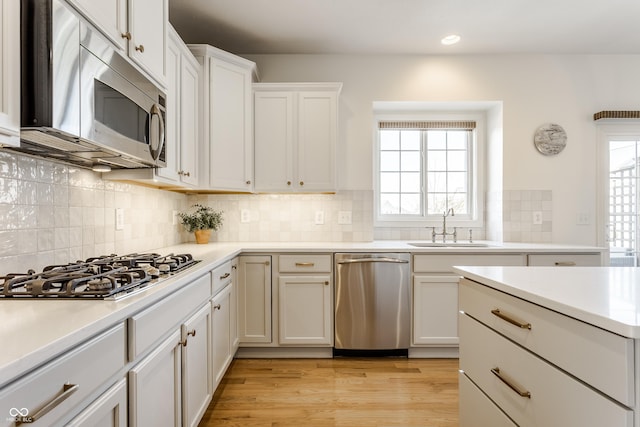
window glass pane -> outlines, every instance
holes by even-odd
[[[396,130],[380,130],[380,146],[381,150],[398,150],[400,145],[399,146],[400,136],[400,131]]]
[[[420,194],[402,194],[401,199],[401,214],[417,215],[421,215],[421,199]]]
[[[467,149],[467,139],[470,131],[448,131],[447,134],[447,149],[462,150]]]
[[[401,173],[401,188],[403,193],[419,193],[421,190],[421,174],[414,172],[407,173]]]
[[[380,183],[380,188],[381,192],[386,193],[400,192],[400,173],[394,173],[384,172],[379,175],[381,176]]]
[[[395,151],[385,151],[380,153],[380,171],[400,171],[400,159],[399,152]]]
[[[446,170],[447,164],[447,155],[446,151],[428,151],[427,156],[427,166],[428,170],[433,171],[439,170],[442,171]]]
[[[447,175],[447,191],[450,193],[457,193],[462,192],[466,193],[467,189],[467,179],[466,181],[467,174],[464,172],[449,172]]]
[[[454,209],[454,214],[465,214],[469,213],[468,211],[467,198],[467,193],[458,193],[456,194],[450,194],[448,198],[448,207]]]
[[[421,171],[421,156],[419,151],[402,151],[401,154],[401,167],[402,171]]]
[[[447,176],[446,172],[428,172],[427,181],[427,192],[446,192],[447,188],[447,181],[446,183]]]
[[[433,215],[442,215],[447,209],[447,199],[446,194],[433,193],[428,195],[428,214]]]
[[[447,137],[446,139],[447,131],[427,131],[427,149],[431,150],[434,149],[446,149],[447,147],[446,143]]]
[[[380,210],[381,214],[391,215],[400,213],[400,198],[399,194],[380,194]]]
[[[420,150],[420,140],[421,130],[413,130],[411,131],[402,131],[401,136],[401,150]]]
[[[447,157],[447,169],[450,171],[467,171],[467,151],[449,151]]]

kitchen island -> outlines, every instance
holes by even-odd
[[[461,275],[459,294],[460,338],[460,426],[615,426],[638,427],[640,373],[638,369],[640,333],[640,269],[631,267],[576,267],[569,269],[545,267],[479,267],[457,266],[453,270]]]

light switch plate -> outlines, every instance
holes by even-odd
[[[251,218],[250,217],[250,210],[248,209],[241,209],[241,223],[249,223]]]
[[[116,208],[115,213],[116,216],[115,221],[115,229],[118,230],[123,230],[124,228],[124,209],[122,208]]]
[[[316,225],[323,225],[324,223],[324,211],[316,211],[315,214],[314,221]]]
[[[348,224],[352,224],[352,212],[350,211],[339,211],[338,214],[338,224],[346,225]]]
[[[533,211],[532,214],[532,223],[535,225],[541,225],[543,222],[542,215],[542,211]]]

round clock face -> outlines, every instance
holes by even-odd
[[[536,131],[534,137],[534,144],[539,152],[545,155],[555,155],[561,152],[566,146],[567,135],[563,128],[557,124],[550,123],[540,126]]]

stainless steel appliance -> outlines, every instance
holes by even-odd
[[[336,277],[335,302],[335,349],[340,350],[383,350],[408,349],[410,341],[410,253],[337,253],[335,257]]]
[[[66,2],[59,0],[21,0],[21,145],[17,149],[31,154],[57,159],[88,168],[98,165],[120,168],[166,167],[164,122],[166,101],[165,93],[127,61],[105,38],[79,16]]]
[[[139,254],[135,253],[122,256],[114,255],[95,257],[73,263],[45,267],[40,273],[30,269],[24,273],[15,273],[0,276],[0,297],[9,298],[71,298],[116,300],[143,291],[169,277],[198,263],[191,254],[161,255],[154,253]]]

